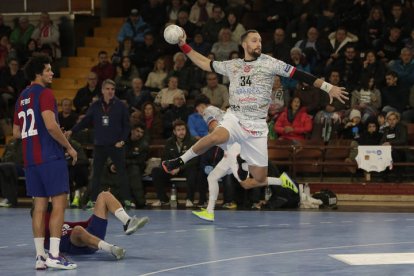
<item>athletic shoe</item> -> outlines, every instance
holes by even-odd
[[[169,202],[165,202],[158,200],[154,201],[151,205],[153,207],[157,207],[166,206],[170,204]]]
[[[237,204],[234,202],[230,202],[228,203],[224,203],[222,206],[222,208],[229,209],[235,209],[237,208]]]
[[[188,199],[187,198],[185,206],[186,208],[190,208],[194,207],[194,205],[192,201]]]
[[[79,208],[80,204],[80,198],[78,197],[74,197],[72,202],[70,206],[72,208]]]
[[[122,248],[115,245],[114,244],[111,248],[111,254],[118,260],[123,259],[125,255],[126,251],[126,250]]]
[[[89,200],[84,208],[86,210],[91,210],[93,211],[94,209],[95,203],[96,202]]]
[[[47,269],[47,266],[45,262],[46,262],[46,258],[43,256],[39,255],[36,257],[36,261],[35,268],[37,270],[43,270]]]
[[[212,222],[214,221],[214,213],[209,213],[207,210],[203,209],[200,211],[193,211],[192,214],[193,214],[201,219]]]
[[[237,156],[238,169],[237,173],[240,180],[242,181],[246,180],[248,175],[248,171],[244,170],[243,171],[242,164],[245,163],[245,159],[244,161],[240,156],[240,154],[238,155]]]
[[[173,170],[179,168],[185,164],[181,158],[174,158],[176,159],[166,160],[162,162],[162,166],[164,170],[166,173],[170,173]]]
[[[1,202],[0,200],[0,207],[4,207],[8,208],[12,206],[12,204],[8,201],[9,200],[5,198],[5,200],[4,198]]]
[[[296,193],[298,193],[298,187],[296,183],[286,174],[288,173],[283,172],[280,176],[280,178],[282,182],[282,187],[290,189]]]
[[[124,226],[124,230],[126,235],[129,235],[135,232],[139,229],[143,227],[147,222],[148,224],[149,218],[147,217],[138,218],[135,216],[133,217],[127,221],[127,222]]]
[[[76,264],[71,262],[64,257],[63,255],[59,255],[58,257],[54,257],[49,253],[45,263],[47,267],[52,268],[67,270],[76,269],[77,267],[77,265]]]

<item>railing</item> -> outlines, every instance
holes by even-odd
[[[39,0],[0,0],[0,10],[2,14],[7,15],[19,15],[23,14],[30,15],[40,14],[40,12],[48,12],[52,14],[94,14],[96,5],[95,0],[55,0],[51,1]]]

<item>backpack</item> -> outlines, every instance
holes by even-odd
[[[324,189],[319,192],[314,193],[312,196],[313,198],[321,200],[323,203],[321,206],[321,208],[328,208],[337,209],[337,197],[335,193],[330,190],[326,189]]]

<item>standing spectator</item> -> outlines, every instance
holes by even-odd
[[[136,9],[132,9],[130,13],[129,17],[126,21],[122,26],[118,35],[117,39],[119,43],[122,43],[126,37],[131,37],[134,42],[135,46],[138,46],[144,42],[144,34],[150,31],[150,27],[143,19],[140,15],[138,10]]]
[[[161,139],[164,137],[162,136],[163,132],[162,119],[156,108],[155,104],[152,102],[147,102],[142,105],[142,120],[145,125],[146,130],[146,134],[148,137],[149,141],[157,139]]]
[[[148,101],[152,101],[152,97],[149,90],[143,88],[143,83],[141,78],[134,78],[132,81],[132,88],[128,90],[127,94],[128,102],[129,105],[132,110],[141,110],[143,103],[147,102]]]
[[[326,36],[327,35],[335,30],[338,24],[337,19],[336,9],[336,5],[339,1],[323,0],[322,0],[320,4],[321,6],[320,10],[321,10],[320,14],[317,19],[317,29],[320,30],[322,36]]]
[[[10,35],[10,41],[15,48],[16,48],[18,52],[20,52],[24,49],[31,37],[34,30],[34,25],[30,24],[28,18],[24,16],[23,16],[19,18],[18,24],[12,31]]]
[[[170,137],[172,134],[173,127],[173,123],[177,120],[181,120],[185,122],[187,122],[189,116],[191,112],[190,107],[186,105],[186,103],[184,95],[176,94],[173,99],[173,103],[163,115],[163,124],[164,132],[163,136],[166,137]]]
[[[137,68],[132,63],[131,65],[131,61],[129,57],[126,56],[121,59],[121,65],[116,67],[116,78],[115,76],[116,89],[117,97],[121,99],[126,99],[127,97],[127,90],[131,89],[132,80],[135,78],[139,77],[139,74]]]
[[[212,17],[214,4],[211,3],[207,0],[196,0],[196,1],[192,7],[190,12],[189,19],[192,23],[196,24],[198,27],[202,27],[208,20],[208,19]]]
[[[219,33],[218,38],[218,42],[214,43],[211,51],[215,54],[217,62],[218,61],[223,61],[228,59],[231,52],[234,51],[238,51],[238,43],[235,42],[231,40],[231,30],[228,28],[222,28]]]
[[[306,107],[301,106],[301,101],[299,97],[293,97],[290,103],[286,109],[281,113],[276,122],[274,128],[280,139],[292,140],[296,141],[305,139],[306,135],[310,133],[312,129],[312,120],[310,116],[306,112]]]
[[[273,34],[273,40],[264,45],[263,50],[263,52],[272,56],[277,59],[281,60],[287,63],[290,57],[290,48],[291,48],[285,36],[285,31],[281,28],[276,28]]]
[[[197,140],[198,140],[202,137],[207,135],[209,131],[208,130],[208,126],[204,119],[203,118],[203,113],[206,107],[210,105],[210,101],[208,97],[202,94],[197,97],[194,104],[195,112],[191,114],[188,118],[188,123],[187,123],[189,130],[190,134]]]
[[[245,27],[241,24],[239,19],[236,13],[232,11],[230,11],[227,16],[227,21],[229,29],[230,27],[231,33],[231,40],[237,43],[237,44],[241,44],[241,40],[240,39],[242,34],[246,31]]]
[[[143,79],[146,79],[148,74],[153,68],[156,61],[162,54],[162,50],[155,41],[153,33],[149,32],[144,35],[144,43],[137,47],[135,51],[136,55],[135,56],[136,59],[135,64],[138,68],[140,75]]]
[[[225,19],[223,17],[223,11],[221,7],[217,5],[216,4],[213,8],[213,14],[210,19],[206,22],[202,29],[203,37],[205,38],[206,42],[208,42],[212,44],[216,42],[218,38],[219,31],[226,25]]]
[[[165,192],[166,187],[172,177],[177,176],[186,177],[187,191],[186,202],[185,207],[193,207],[195,188],[197,181],[199,158],[195,158],[188,162],[183,166],[174,170],[170,173],[166,173],[162,167],[155,167],[152,171],[153,182],[157,192],[157,200],[152,205],[153,207],[157,207],[168,204],[169,200]],[[167,160],[179,157],[188,150],[189,150],[196,141],[188,132],[184,121],[179,120],[174,122],[173,127],[173,134],[166,142],[162,158],[162,160]]]
[[[214,72],[208,72],[206,77],[207,81],[207,86],[203,87],[201,91],[201,93],[209,98],[211,104],[223,110],[226,110],[229,105],[229,93],[227,87],[223,85],[218,83],[218,75]]]
[[[63,131],[67,131],[73,128],[73,127],[76,123],[78,118],[78,114],[75,112],[73,110],[72,100],[66,98],[61,101],[61,106],[62,110],[58,115],[60,127]]]
[[[117,169],[118,182],[121,192],[121,196],[124,206],[129,209],[131,205],[128,181],[125,169],[125,151],[124,146],[130,131],[128,111],[127,107],[115,96],[115,82],[107,78],[102,84],[102,98],[92,104],[83,119],[72,128],[72,130],[66,132],[68,136],[81,130],[93,124],[94,128],[94,145],[93,168],[93,174],[91,184],[91,201],[89,205],[92,208],[101,188],[101,174],[104,168],[107,158],[110,157]]]
[[[48,13],[46,12],[41,12],[39,23],[34,30],[31,36],[31,38],[36,40],[39,48],[44,49],[50,50],[49,55],[55,59],[61,58],[61,52],[59,39],[60,33],[57,25],[52,22]]]
[[[362,63],[361,74],[360,80],[365,79],[372,77],[374,78],[375,84],[380,89],[383,85],[385,77],[386,66],[385,65],[381,60],[377,58],[376,53],[374,50],[367,50],[364,55],[365,57]]]
[[[401,39],[401,29],[397,26],[392,26],[389,31],[379,42],[376,48],[377,52],[377,54],[384,63],[386,63],[394,59],[397,59],[400,53],[400,52],[404,45]]]
[[[91,104],[93,100],[93,98],[97,98],[100,94],[100,86],[99,88],[98,83],[97,74],[94,72],[90,72],[87,77],[87,82],[85,86],[85,87],[79,89],[76,94],[73,100],[73,103],[75,107],[77,113],[80,113],[87,110]]]
[[[10,35],[12,30],[11,30],[10,26],[5,25],[4,22],[4,18],[2,14],[0,14],[0,37],[3,37],[1,36],[6,35],[8,38]]]
[[[414,85],[414,65],[413,52],[412,52],[407,48],[403,48],[400,54],[400,58],[395,60],[391,60],[388,65],[388,69],[397,73],[399,81],[402,87],[409,88]]]
[[[165,58],[159,57],[155,62],[152,73],[150,72],[145,83],[145,87],[149,89],[151,91],[158,91],[164,88],[164,81],[167,76],[167,72],[165,62]]]
[[[97,73],[96,74],[98,78],[98,84],[100,87],[103,81],[104,80],[109,79],[113,79],[115,75],[115,69],[114,67],[109,61],[108,55],[106,51],[100,51],[98,54],[98,64],[94,66],[91,68],[91,72]]]
[[[67,149],[68,154],[73,158],[73,165],[77,160],[77,153],[70,144],[60,129],[57,120],[57,106],[52,90],[45,87],[52,82],[53,75],[49,58],[44,56],[31,59],[25,68],[25,73],[32,84],[21,93],[16,105],[13,128],[13,135],[15,139],[22,138],[26,182],[26,189],[29,196],[34,197],[34,206],[32,218],[32,227],[36,252],[36,269],[46,269],[47,267],[63,269],[75,269],[77,266],[60,255],[59,249],[62,226],[64,218],[64,212],[67,205],[67,196],[69,189],[67,165],[64,154],[63,147]],[[45,233],[45,218],[49,198],[51,198],[53,209],[49,222],[50,236],[50,248],[47,256],[44,249]]]

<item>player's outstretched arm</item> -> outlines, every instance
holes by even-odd
[[[336,86],[324,81],[321,79],[316,79],[313,85],[318,88],[328,93],[330,98],[330,103],[332,103],[333,99],[336,98],[342,103],[346,103],[344,101],[349,99],[348,94],[344,87],[340,87]]]
[[[186,42],[186,35],[184,30],[183,29],[184,34],[183,35],[179,40],[179,41],[178,45],[183,52],[192,60],[192,62],[202,69],[206,71],[211,72],[212,71],[210,66],[211,60],[204,56],[199,53],[190,47]]]

